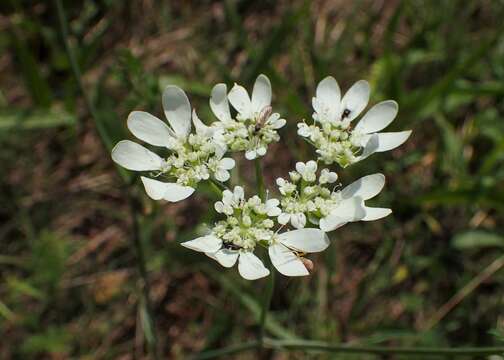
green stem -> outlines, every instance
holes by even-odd
[[[264,294],[261,311],[260,324],[258,336],[258,342],[260,347],[262,348],[264,343],[265,329],[267,314],[269,310],[274,290],[275,276],[275,270],[272,265],[270,260],[268,261],[269,265],[270,274],[267,280],[266,288]]]
[[[113,143],[112,139],[109,136],[103,122],[101,121],[97,110],[82,81],[82,75],[74,52],[69,43],[69,34],[67,17],[61,0],[54,0],[58,18],[60,30],[65,49],[75,78],[89,112],[98,132],[99,138],[103,145],[108,151],[112,149]],[[116,167],[119,174],[126,183],[129,183],[130,178],[127,172],[123,169],[117,166]]]
[[[266,194],[265,190],[264,181],[260,159],[261,158],[256,158],[255,161],[255,165],[256,185],[258,194],[260,198],[264,201],[266,198]]]
[[[158,351],[156,326],[154,320],[152,304],[150,298],[150,287],[149,283],[144,250],[140,236],[140,231],[138,217],[138,205],[132,195],[129,197],[131,214],[133,223],[132,230],[133,244],[137,258],[136,264],[141,281],[141,293],[142,299],[140,303],[145,305],[145,320],[144,336],[147,342],[150,354],[152,354],[155,360],[160,359]]]
[[[141,303],[145,304],[145,312],[147,328],[144,328],[144,335],[146,339],[151,353],[155,359],[159,359],[157,348],[157,339],[155,326],[153,320],[152,308],[149,293],[149,285],[147,276],[146,263],[143,248],[141,243],[139,226],[138,221],[138,208],[133,197],[129,195],[130,209],[133,222],[132,235],[132,240],[137,259],[137,267],[142,283],[142,298]],[[100,140],[107,151],[111,149],[113,144],[111,139],[108,135],[104,124],[100,119],[98,112],[82,81],[82,75],[75,54],[68,41],[69,36],[68,23],[65,11],[61,0],[53,0],[56,8],[62,38],[64,45],[71,67],[79,88],[84,98],[85,103],[97,129]],[[125,183],[129,183],[130,176],[121,168],[116,166],[117,171]]]
[[[263,348],[263,343],[265,332],[265,326],[266,322],[267,314],[269,310],[273,293],[274,287],[275,275],[275,271],[267,255],[266,254],[266,259],[270,272],[267,282],[266,287],[262,301],[260,321],[259,323],[258,342],[259,349]],[[256,182],[257,192],[262,200],[265,201],[266,197],[263,174],[261,165],[260,158],[255,158],[255,164]]]
[[[339,353],[364,353],[380,355],[402,355],[445,356],[479,356],[500,355],[504,353],[504,347],[468,347],[454,348],[442,347],[438,348],[428,347],[397,347],[375,346],[352,346],[341,344],[331,344],[319,341],[303,340],[278,340],[266,338],[263,346],[267,348],[281,350],[298,350],[324,352]],[[193,359],[207,359],[218,358],[223,355],[227,355],[254,349],[259,349],[261,346],[260,342],[252,342],[244,344],[234,345],[220,349],[207,351],[198,355]]]
[[[278,349],[293,350],[307,350],[340,353],[361,353],[384,354],[419,354],[428,356],[451,355],[480,356],[499,354],[504,353],[504,347],[472,347],[452,348],[442,347],[438,348],[428,347],[396,347],[374,346],[351,346],[340,344],[336,345],[318,341],[302,340],[283,340],[265,339],[264,343],[266,347]]]
[[[218,197],[222,197],[222,193],[226,188],[221,185],[224,185],[212,179],[209,179],[210,186],[214,192]]]
[[[249,350],[258,348],[259,344],[256,340],[253,342],[248,342],[243,344],[239,344],[219,349],[206,351],[197,355],[191,358],[194,360],[200,360],[218,358],[229,355]]]

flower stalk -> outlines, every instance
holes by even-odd
[[[258,344],[260,351],[263,347],[265,332],[265,327],[267,315],[270,307],[273,294],[274,291],[275,273],[273,266],[267,255],[265,255],[265,260],[267,261],[268,267],[270,271],[270,275],[267,280],[266,287],[264,291],[264,295],[261,304],[262,306],[261,311],[261,315],[259,325],[258,340]],[[262,173],[261,159],[256,157],[255,162],[255,166],[256,182],[257,192],[262,200],[265,201],[266,197],[263,174]]]
[[[255,162],[255,166],[256,184],[257,192],[261,200],[265,201],[266,195],[265,189],[264,180],[262,172],[262,168],[260,158],[256,158],[254,162]]]
[[[145,328],[143,330],[145,339],[146,339],[150,354],[153,355],[154,359],[159,359],[157,340],[157,334],[150,295],[150,287],[147,270],[144,250],[140,236],[139,221],[138,216],[139,212],[137,200],[133,196],[129,196],[130,208],[132,220],[132,235],[133,245],[135,252],[137,270],[140,278],[141,298],[140,304],[144,304],[145,308],[144,316],[146,317],[144,324]]]

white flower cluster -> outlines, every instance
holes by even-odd
[[[298,135],[302,136],[315,146],[319,158],[327,165],[336,163],[344,167],[364,159],[376,152],[382,152],[394,149],[404,143],[410,135],[412,131],[392,132],[379,132],[390,124],[396,116],[398,111],[398,106],[395,101],[389,100],[381,102],[372,107],[362,118],[356,126],[352,128],[352,121],[358,117],[368,104],[370,89],[368,82],[361,80],[355,83],[342,98],[339,86],[335,79],[329,76],[324,79],[317,85],[316,94],[312,101],[314,112],[313,117],[314,123],[310,125],[303,123],[298,123]]]
[[[152,177],[140,177],[148,195],[155,200],[180,201],[191,195],[200,181],[212,177],[219,181],[227,181],[230,177],[229,172],[235,165],[235,160],[223,157],[226,151],[225,147],[214,140],[214,129],[204,125],[198,117],[195,111],[192,112],[192,122],[196,130],[195,134],[191,133],[191,109],[189,101],[185,93],[179,88],[175,86],[167,86],[163,93],[162,99],[164,112],[170,126],[158,118],[148,113],[140,111],[135,111],[130,114],[127,121],[128,128],[137,138],[151,145],[166,148],[171,154],[163,158],[141,145],[129,140],[120,141],[112,150],[112,159],[117,163],[127,169],[135,171],[151,171]],[[170,182],[164,182],[156,179],[173,180]]]
[[[266,248],[272,264],[281,273],[288,276],[307,276],[313,264],[304,255],[325,250],[330,245],[326,232],[332,231],[349,222],[377,220],[391,214],[391,209],[366,206],[365,202],[379,194],[385,184],[385,177],[379,173],[365,176],[345,187],[338,183],[338,175],[327,168],[318,169],[319,160],[327,165],[336,163],[343,167],[361,160],[374,153],[392,149],[403,143],[410,135],[410,131],[394,133],[377,133],[392,122],[397,113],[397,104],[393,101],[384,101],[371,108],[354,128],[351,122],[366,108],[369,97],[369,84],[359,80],[340,100],[340,91],[335,78],[327,77],[319,83],[313,103],[313,125],[298,124],[298,134],[304,137],[317,148],[317,161],[298,162],[288,179],[278,178],[276,182],[280,195],[279,199],[262,199],[256,195],[246,199],[241,185],[222,192],[222,200],[214,204],[215,210],[225,218],[215,223],[207,235],[182,243],[185,247],[204,253],[226,267],[232,267],[238,262],[239,273],[246,279],[253,280],[268,276],[270,272],[255,253],[258,248]],[[162,157],[139,144],[128,140],[120,141],[112,151],[112,159],[126,169],[150,173],[141,178],[147,194],[155,200],[179,201],[191,196],[199,182],[206,180],[222,182],[218,186],[230,179],[229,171],[235,166],[235,160],[223,156],[229,151],[243,151],[247,159],[251,160],[265,155],[269,144],[279,140],[278,130],[287,123],[278,113],[273,113],[271,106],[271,84],[266,76],[260,75],[255,81],[251,98],[242,86],[236,85],[228,92],[225,84],[217,84],[211,92],[210,107],[218,120],[207,127],[191,109],[187,95],[177,86],[168,86],[163,93],[163,109],[169,125],[146,112],[135,111],[130,114],[127,123],[129,129],[137,138],[153,146],[165,148],[166,156]],[[232,118],[230,103],[237,112]],[[284,231],[290,225],[296,230]],[[196,133],[190,132],[193,123]]]
[[[272,94],[270,80],[264,75],[259,75],[255,82],[251,99],[243,86],[235,84],[226,96],[227,88],[225,84],[217,84],[212,90],[210,102],[211,108],[219,121],[212,124],[216,129],[216,140],[226,144],[231,151],[244,151],[246,159],[251,160],[265,155],[269,144],[280,140],[277,130],[283,127],[286,123],[285,119],[280,118],[280,114],[273,113],[271,105]],[[238,113],[234,119],[232,119],[228,100]]]
[[[338,179],[337,174],[325,168],[321,170],[317,179],[317,163],[312,160],[306,163],[298,162],[296,166],[296,170],[289,173],[290,181],[280,178],[276,180],[281,196],[280,202],[282,211],[278,218],[278,222],[284,225],[290,222],[293,227],[298,229],[305,228],[307,220],[325,232],[334,230],[349,222],[377,220],[390,214],[392,210],[383,208],[373,208],[365,206],[365,201],[377,195],[383,188],[386,178],[381,174],[375,174],[363,177],[343,189],[333,185]]]
[[[271,218],[280,215],[279,201],[275,199],[270,199],[264,202],[256,195],[246,200],[244,196],[244,189],[237,185],[232,193],[229,189],[224,191],[222,201],[215,203],[216,211],[226,215],[226,220],[219,221],[214,226],[210,234],[182,243],[185,247],[203,253],[217,261],[224,267],[233,267],[238,260],[238,269],[241,276],[248,280],[255,280],[266,276],[270,273],[263,263],[254,253],[255,247],[260,246],[268,249],[270,259],[280,273],[290,276],[298,276],[307,275],[308,271],[303,262],[302,253],[323,251],[330,244],[325,232],[315,229],[306,229],[290,231],[279,234],[272,229],[276,225]]]

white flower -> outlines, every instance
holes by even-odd
[[[249,161],[265,155],[269,143],[280,140],[276,131],[286,125],[286,120],[281,118],[279,114],[272,112],[271,103],[271,85],[269,79],[264,75],[259,75],[255,82],[251,99],[243,86],[235,84],[228,94],[226,84],[216,84],[212,90],[210,102],[210,106],[218,121],[211,124],[215,128],[214,137],[218,142],[226,144],[231,151],[245,151],[245,156]],[[229,103],[238,111],[236,119],[231,118]]]
[[[261,74],[257,78],[254,85],[251,99],[249,96],[245,88],[240,85],[235,84],[228,94],[229,103],[238,111],[238,119],[256,119],[262,113],[263,109],[271,105],[272,93],[270,81],[266,76]]]
[[[257,245],[267,246],[276,233],[272,229],[275,224],[270,218],[280,215],[279,203],[278,199],[269,199],[264,203],[257,195],[245,200],[243,187],[237,186],[232,191],[225,190],[221,201],[215,203],[215,211],[226,215],[226,219],[217,222],[211,230],[210,234],[181,244],[186,247],[204,253],[226,267],[232,267],[238,259],[238,269],[241,276],[248,280],[252,280],[267,276],[269,272],[260,260],[252,253]]]
[[[354,182],[346,187],[338,194],[341,200],[331,209],[328,215],[320,219],[319,228],[327,232],[337,229],[349,222],[360,221],[373,221],[388,216],[392,211],[386,208],[377,208],[365,206],[365,201],[374,197],[383,189],[385,182],[385,178],[383,174],[376,174],[365,176]]]
[[[315,165],[298,163],[296,174],[302,173],[304,178],[310,180],[309,184],[301,182],[292,183],[281,178],[276,180],[282,196],[280,200],[281,212],[277,220],[279,224],[285,225],[289,223],[296,229],[300,229],[306,226],[307,220],[314,224],[319,226],[321,230],[328,232],[336,229],[349,222],[377,220],[390,214],[392,210],[383,208],[373,208],[365,206],[365,201],[377,195],[384,186],[385,179],[382,174],[375,174],[363,177],[341,190],[328,186],[337,180],[337,174],[326,169],[322,169],[316,183]]]
[[[389,100],[378,103],[367,112],[353,129],[350,126],[351,121],[358,117],[367,105],[370,92],[369,84],[363,80],[356,82],[341,99],[340,89],[335,79],[329,76],[322,80],[317,86],[316,95],[312,101],[314,111],[313,118],[315,122],[314,125],[298,124],[298,134],[309,139],[317,149],[318,156],[327,164],[336,162],[343,167],[361,160],[376,152],[382,152],[394,149],[404,143],[410,135],[412,131],[381,133],[379,132],[390,124],[396,116],[398,111],[398,105],[395,101]]]
[[[318,229],[303,229],[290,231],[277,235],[268,248],[269,255],[272,263],[277,270],[284,275],[289,276],[302,276],[309,275],[309,272],[305,265],[303,253],[311,253],[320,252],[326,249],[329,245],[329,240],[325,232]]]
[[[296,186],[282,178],[277,178],[276,183],[278,186],[279,190],[282,195],[287,195],[292,193],[296,190]]]
[[[319,183],[322,184],[326,184],[326,183],[330,184],[336,182],[338,178],[338,175],[334,172],[332,172],[327,169],[322,169],[321,173],[319,177]]]
[[[182,243],[181,245],[187,248],[204,253],[218,262],[223,266],[227,268],[233,267],[238,259],[238,270],[241,276],[247,280],[255,280],[269,275],[269,271],[262,262],[252,251],[236,250],[230,249],[223,247],[223,241],[217,237],[212,235],[207,235],[193,240]]]
[[[296,170],[306,182],[314,182],[316,179],[317,164],[315,161],[311,160],[306,163],[306,164],[302,162],[297,162],[296,165]]]
[[[223,196],[222,201],[216,202],[214,206],[216,211],[220,213],[223,213],[228,215],[232,215],[234,211],[234,208],[240,207],[241,204],[244,200],[244,189],[240,186],[235,186],[233,193],[227,189],[223,191]]]
[[[303,212],[293,213],[289,213],[283,212],[279,215],[277,220],[280,224],[285,225],[290,221],[292,226],[297,229],[300,229],[305,227],[306,223],[306,217],[304,213]]]
[[[313,133],[312,132],[310,128],[307,124],[303,122],[304,123],[298,123],[297,125],[298,129],[297,131],[298,135],[299,135],[303,137],[311,137],[309,136]]]
[[[175,178],[176,182],[165,182],[145,176],[140,177],[148,195],[155,200],[179,201],[185,199],[193,193],[198,182],[209,178],[211,174],[219,181],[226,181],[229,177],[228,170],[234,167],[234,160],[230,158],[223,158],[226,148],[221,144],[216,143],[213,139],[215,129],[204,125],[193,110],[192,119],[197,134],[191,134],[191,109],[189,101],[184,91],[175,86],[167,86],[164,91],[162,97],[164,112],[169,124],[148,113],[140,111],[135,111],[130,114],[127,121],[128,128],[134,136],[150,145],[164,147],[172,153],[168,158],[164,159],[143,146],[128,140],[121,141],[112,149],[112,159],[118,164],[129,170],[154,172],[153,177]]]
[[[281,210],[279,206],[280,203],[278,199],[270,199],[266,201],[265,206],[265,210],[267,215],[271,217],[275,217],[281,214]]]

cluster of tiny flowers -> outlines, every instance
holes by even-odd
[[[218,136],[228,147],[232,151],[244,151],[247,159],[251,160],[266,155],[268,144],[279,141],[280,137],[276,131],[284,124],[278,113],[267,115],[269,107],[266,107],[264,112],[260,113],[254,113],[253,118],[243,118],[238,115],[237,118],[224,123],[213,123],[219,126]],[[264,116],[268,116],[265,121]]]
[[[211,233],[221,240],[224,248],[235,249],[241,249],[253,251],[257,244],[262,242],[266,244],[274,237],[274,232],[272,229],[276,223],[269,218],[279,216],[280,210],[278,207],[279,203],[278,199],[270,199],[264,202],[256,195],[245,201],[243,188],[239,186],[236,186],[233,193],[228,189],[223,192],[223,199],[215,204],[216,211],[226,215],[226,219],[216,223]]]
[[[226,181],[229,177],[228,170],[234,166],[234,162],[229,159],[223,160],[219,154],[222,152],[213,139],[199,134],[189,134],[187,141],[176,141],[171,149],[173,153],[165,159],[162,169],[156,176],[160,174],[166,177],[175,179],[178,184],[186,186],[195,187],[200,181],[209,179],[211,174],[217,181]]]
[[[311,262],[299,254],[318,252],[325,250],[329,244],[328,236],[320,229],[301,229],[279,233],[281,229],[273,230],[276,224],[271,218],[275,218],[280,214],[279,201],[275,199],[263,201],[256,195],[248,199],[245,199],[243,187],[236,186],[233,191],[225,190],[221,201],[215,202],[215,208],[218,213],[225,215],[226,219],[217,222],[207,235],[182,243],[184,247],[203,253],[215,260],[225,267],[233,267],[238,261],[238,270],[241,276],[248,280],[253,280],[268,276],[270,272],[263,263],[254,253],[258,245],[268,249],[268,254],[274,267],[281,273],[287,276],[302,276],[310,274],[306,266],[311,266]]]
[[[280,138],[276,131],[286,125],[286,120],[281,118],[279,114],[273,112],[271,105],[272,94],[270,81],[265,75],[259,75],[254,84],[252,95],[250,98],[245,88],[236,83],[228,94],[226,84],[217,84],[212,91],[210,103],[212,110],[219,121],[212,124],[215,129],[215,137],[216,141],[226,144],[231,151],[244,151],[246,159],[251,160],[265,155],[269,144],[273,142],[278,142]],[[233,106],[237,113],[234,119],[231,115],[229,103]]]
[[[319,159],[328,165],[334,163],[344,167],[362,160],[376,152],[388,151],[404,143],[410,135],[411,131],[384,133],[378,133],[390,124],[397,114],[398,106],[395,101],[388,100],[377,104],[364,115],[357,125],[353,126],[352,121],[358,117],[368,104],[370,92],[369,84],[363,80],[356,82],[342,98],[339,86],[334,78],[328,76],[317,85],[316,95],[312,100],[314,112],[312,116],[314,122],[311,126],[303,122],[298,124],[298,134],[308,140],[315,148]]]
[[[358,156],[362,149],[361,145],[362,141],[362,134],[356,131],[352,131],[350,127],[350,121],[343,119],[336,121],[329,121],[328,118],[324,117],[316,113],[312,116],[319,125],[308,125],[305,123],[298,123],[298,134],[306,138],[316,147],[316,151],[321,161],[328,164],[336,163],[343,167],[347,166],[358,161]]]
[[[282,212],[278,217],[278,222],[285,225],[290,222],[292,226],[299,229],[306,226],[307,218],[316,225],[320,224],[318,219],[328,216],[333,208],[341,201],[341,197],[338,191],[329,189],[327,186],[336,182],[338,178],[337,174],[326,169],[322,169],[317,182],[317,165],[315,161],[311,160],[306,163],[298,162],[296,165],[296,170],[289,173],[290,181],[280,178],[276,180],[281,196],[281,204]]]

